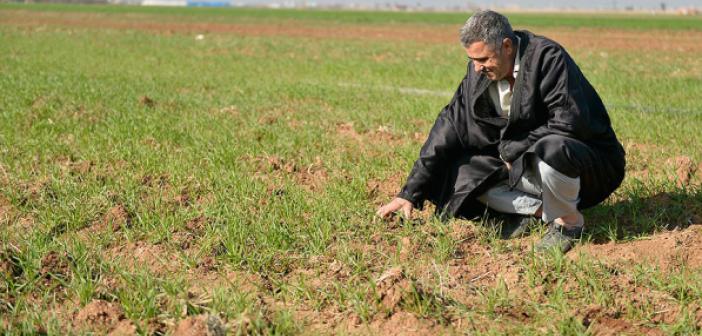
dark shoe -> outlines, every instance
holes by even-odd
[[[530,216],[516,215],[505,215],[501,226],[500,235],[502,239],[511,239],[520,238],[527,235],[530,231],[530,226],[533,220],[534,221],[538,219]]]
[[[492,226],[499,230],[500,238],[505,239],[511,239],[523,237],[529,233],[532,221],[539,221],[536,217],[513,214],[496,213],[484,219],[484,223]]]
[[[544,252],[549,250],[556,249],[564,253],[568,252],[573,247],[576,242],[580,240],[583,232],[583,228],[579,227],[568,229],[560,225],[553,223],[551,223],[548,228],[546,233],[542,239],[534,245],[534,250],[538,252]]]

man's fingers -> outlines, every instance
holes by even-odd
[[[385,206],[382,206],[377,210],[376,215],[384,219],[387,214],[385,210]]]
[[[386,207],[382,207],[377,211],[376,215],[382,218],[386,218],[389,212],[384,208]]]
[[[402,206],[402,210],[404,215],[406,219],[409,219],[411,216],[412,209],[412,205],[410,204],[406,204]]]
[[[412,204],[400,198],[396,198],[389,203],[379,208],[376,213],[379,217],[383,218],[387,218],[393,213],[401,209],[402,209],[404,215],[408,218],[411,213],[412,209]]]
[[[388,204],[379,208],[377,212],[377,215],[382,218],[386,218],[393,212],[397,210],[394,208],[392,203],[391,203],[389,204]]]

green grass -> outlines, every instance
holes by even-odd
[[[494,231],[464,220],[443,223],[423,212],[416,221],[385,223],[374,218],[375,207],[398,190],[421,145],[413,133],[425,134],[448,97],[464,73],[464,56],[458,45],[404,41],[265,36],[205,33],[203,41],[188,33],[165,34],[136,30],[0,24],[0,181],[2,198],[0,328],[5,334],[81,332],[70,323],[73,314],[95,298],[117,303],[141,333],[149,332],[148,320],[174,325],[184,317],[206,313],[220,316],[232,331],[275,334],[346,333],[344,321],[357,317],[362,328],[401,311],[436,324],[444,332],[581,334],[592,331],[577,310],[595,304],[613,309],[602,314],[676,334],[701,332],[694,323],[702,289],[699,270],[684,267],[670,271],[640,266],[611,266],[598,259],[533,254],[519,242],[498,240]],[[683,155],[702,162],[702,117],[696,100],[702,93],[701,62],[695,53],[673,50],[644,52],[575,49],[570,52],[605,100],[620,139],[629,146],[629,174],[647,169],[651,175],[630,175],[612,200],[586,213],[592,242],[627,241],[686,224],[692,215],[702,216],[700,187],[679,188],[668,177],[670,158]],[[39,12],[105,14],[121,20],[270,23],[281,19],[315,24],[374,25],[458,25],[468,16],[464,13],[386,13],[233,9],[161,9],[136,7],[0,4],[0,16],[19,9]],[[700,29],[700,17],[512,14],[513,25],[534,27],[599,27],[623,29]],[[408,286],[395,307],[385,307],[375,281],[387,268],[401,266]],[[471,273],[486,260],[520,269],[522,283],[510,283],[499,271]],[[674,318],[660,322],[655,315],[664,308],[680,310]],[[641,300],[629,298],[631,288],[650,288]],[[394,89],[399,87],[431,90],[432,95]],[[47,255],[58,255],[58,265],[47,264]],[[332,327],[318,325],[320,318],[332,320]],[[205,217],[199,227],[192,227],[192,219]],[[117,207],[123,217],[108,216]],[[456,274],[456,264],[468,266]],[[379,191],[368,187],[380,181]]]

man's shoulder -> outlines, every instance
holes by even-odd
[[[527,40],[527,48],[534,50],[553,50],[564,51],[565,49],[562,45],[555,41],[545,36],[535,34],[529,31],[525,30],[518,30],[514,32],[523,40]]]

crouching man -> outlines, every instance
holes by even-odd
[[[565,253],[580,239],[585,222],[580,210],[596,205],[608,197],[621,183],[624,177],[625,153],[613,130],[605,107],[597,93],[564,48],[554,41],[527,31],[513,31],[506,17],[493,11],[480,11],[471,16],[459,33],[469,60],[466,73],[450,103],[441,111],[404,186],[396,198],[379,209],[377,214],[384,218],[399,210],[409,217],[413,208],[420,208],[426,199],[435,204],[440,216],[472,218],[484,214],[487,207],[502,217],[503,234],[513,238],[527,232],[529,218],[538,217],[548,224],[547,234],[534,246],[536,250],[557,249]]]

